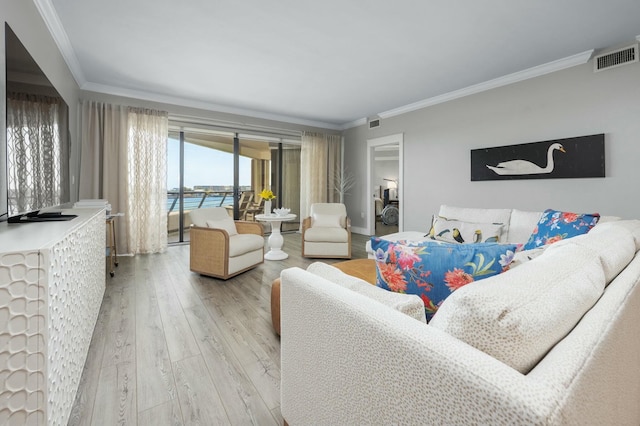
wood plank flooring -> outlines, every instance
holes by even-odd
[[[70,419],[68,425],[279,425],[283,423],[280,413],[280,342],[271,325],[270,300],[271,282],[286,268],[296,266],[304,268],[316,260],[301,258],[301,238],[299,233],[284,233],[284,249],[291,256],[283,261],[267,261],[250,271],[225,281],[198,275],[189,270],[189,245],[170,246],[164,254],[121,257],[113,279],[107,275],[106,290]],[[352,258],[366,258],[364,247],[368,237],[352,234]],[[342,260],[319,259],[327,263],[334,263]]]

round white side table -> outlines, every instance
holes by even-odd
[[[284,241],[280,229],[281,222],[290,221],[298,216],[294,214],[290,214],[279,216],[275,214],[271,214],[267,215],[263,214],[257,214],[254,219],[263,222],[268,222],[271,226],[271,234],[268,239],[270,250],[265,254],[264,258],[268,260],[282,260],[287,259],[289,255],[281,249]]]

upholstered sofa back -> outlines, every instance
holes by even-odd
[[[542,256],[503,274],[478,282],[477,288],[497,283],[495,297],[483,298],[483,304],[502,303],[510,275],[519,274],[513,294],[523,291],[520,303],[506,303],[503,310],[491,309],[495,316],[494,329],[505,327],[493,341],[495,345],[510,344],[511,335],[521,324],[538,333],[556,325],[535,318],[539,314],[551,318],[573,308],[561,303],[562,298],[583,297],[584,284],[593,283],[596,291],[580,308],[583,312],[571,312],[573,324],[565,323],[555,342],[547,342],[535,361],[519,369],[468,342],[445,329],[423,324],[398,311],[305,271],[290,269],[282,272],[282,329],[286,338],[282,338],[282,416],[291,424],[306,424],[310,419],[319,424],[529,424],[552,425],[595,424],[640,424],[640,334],[636,331],[640,318],[640,221],[623,221],[595,227],[589,234],[552,244]],[[554,278],[554,255],[560,263],[573,262],[574,254],[580,264],[562,266]],[[572,276],[578,285],[571,290],[562,286],[554,292],[554,281],[571,284]],[[459,297],[462,304],[469,303],[464,291]],[[522,313],[520,325],[511,318]]]

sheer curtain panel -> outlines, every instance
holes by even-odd
[[[128,212],[127,229],[129,236],[130,250],[135,253],[154,253],[164,251],[167,247],[167,214],[166,209],[167,199],[166,176],[167,162],[168,114],[164,112],[130,108],[128,115],[128,198],[127,202]]]
[[[334,181],[336,174],[336,170],[340,168],[341,158],[341,137],[337,135],[332,135],[310,132],[303,132],[301,140],[301,176],[300,199],[300,219],[308,217],[311,204],[325,202],[338,202],[340,196],[335,189]]]

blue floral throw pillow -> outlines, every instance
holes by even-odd
[[[394,242],[372,237],[371,244],[376,258],[377,286],[395,292],[419,295],[424,303],[427,322],[431,319],[447,296],[459,288],[471,282],[492,276],[508,270],[516,249],[516,244],[481,243],[473,244],[461,244],[436,241],[407,241],[403,240]]]
[[[547,245],[552,244],[558,241],[586,233],[597,224],[600,217],[599,213],[587,214],[579,214],[546,209],[543,213],[538,223],[534,229],[529,239],[525,245],[523,250],[528,250]]]

